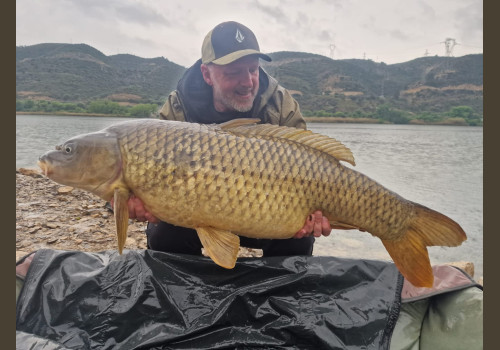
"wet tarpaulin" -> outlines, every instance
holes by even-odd
[[[392,262],[346,259],[330,257],[281,257],[239,259],[234,269],[228,270],[221,268],[207,258],[169,254],[152,251],[126,251],[120,256],[114,251],[96,253],[49,250],[40,250],[35,255],[27,274],[17,305],[17,346],[21,349],[214,349],[250,348],[281,349],[287,348],[308,349],[387,349],[399,313],[402,278]]]

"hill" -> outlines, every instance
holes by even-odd
[[[319,55],[297,52],[277,52],[271,54],[272,62],[263,62],[263,67],[284,86],[292,91],[305,115],[373,117],[381,107],[416,115],[429,115],[445,113],[454,108],[467,106],[471,114],[483,117],[483,54],[458,57],[423,57],[407,62],[392,65],[357,59],[335,60]],[[43,100],[65,102],[87,102],[102,99],[106,99],[124,104],[150,103],[161,104],[171,90],[175,89],[178,80],[186,69],[162,57],[148,59],[124,54],[107,56],[89,45],[81,44],[40,44],[16,48],[16,95],[19,100]]]
[[[483,114],[483,69],[482,54],[459,57],[424,57],[403,63],[388,65],[384,63],[376,63],[370,60],[333,60],[324,56],[292,52],[280,52],[272,54],[273,62],[263,64],[266,70],[280,81],[283,86],[296,91],[295,96],[299,102],[303,111],[307,113],[322,110],[329,114],[339,112],[348,114],[375,111],[380,104],[389,104],[400,109],[416,113],[431,112],[446,112],[452,107],[465,105],[470,106],[478,113]]]
[[[136,103],[140,102],[145,103],[152,102],[161,103],[171,90],[175,89],[178,80],[184,72],[185,68],[161,57],[148,59],[126,54],[107,56],[95,49],[85,44],[40,44],[36,45],[16,48],[16,93],[18,98],[26,98],[76,102],[108,98]]]

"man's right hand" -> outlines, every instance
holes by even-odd
[[[146,210],[142,201],[138,198],[133,195],[131,195],[127,202],[129,210],[129,218],[137,220],[142,222],[147,221],[153,223],[157,223],[161,221],[152,214]],[[114,210],[114,203],[113,198],[110,202]]]

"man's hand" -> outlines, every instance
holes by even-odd
[[[145,209],[143,202],[138,198],[133,195],[131,195],[127,202],[129,210],[129,219],[135,219],[142,222],[147,221],[153,223],[157,223],[161,221],[158,219]],[[113,198],[110,203],[114,209],[114,203]]]
[[[307,217],[304,227],[295,234],[294,238],[300,238],[307,237],[313,235],[316,237],[320,237],[321,235],[325,236],[329,236],[332,229],[330,225],[329,220],[323,216],[321,211],[317,211]]]
[[[307,217],[304,227],[295,234],[294,238],[301,238],[313,235],[316,237],[325,236],[329,236],[332,229],[328,219],[322,215],[322,211],[317,211]],[[128,201],[129,214],[129,218],[134,219],[141,222],[146,221],[153,223],[157,223],[161,221],[145,209],[142,201],[133,195],[131,195]],[[113,200],[111,200],[111,205],[114,206]]]

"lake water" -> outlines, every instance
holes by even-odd
[[[356,161],[355,169],[367,175],[381,184],[406,198],[436,210],[450,217],[459,223],[468,235],[468,240],[459,247],[448,248],[440,247],[429,247],[429,253],[433,264],[455,261],[473,261],[477,278],[483,275],[483,127],[400,125],[308,123],[309,129],[335,138],[341,141],[352,150]],[[16,115],[16,167],[36,167],[36,162],[39,156],[68,138],[81,133],[96,131],[116,122],[131,118],[40,116]],[[379,239],[365,232],[334,230],[330,236],[319,238],[315,245],[314,254],[373,259],[390,259]]]

